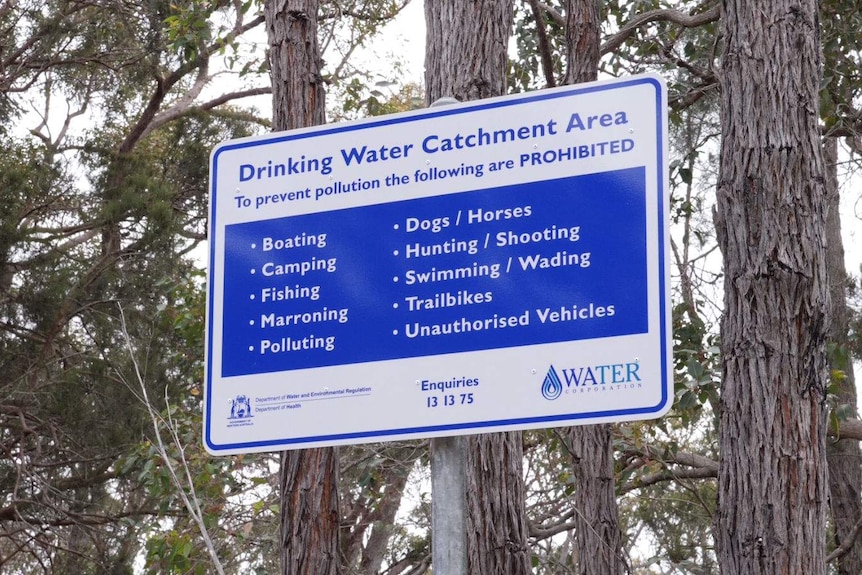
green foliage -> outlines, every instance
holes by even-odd
[[[373,89],[369,89],[359,78],[354,77],[343,85],[342,104],[337,119],[344,120],[354,118],[378,116],[419,109],[424,107],[424,93],[420,86],[408,83],[397,87],[397,91],[391,91],[393,83],[383,80],[376,83]]]
[[[60,2],[44,4],[15,3],[0,18],[14,17],[24,50],[10,76],[0,71],[0,97],[10,115],[16,108],[44,110],[45,123],[33,123],[32,137],[20,130],[0,142],[0,364],[5,374],[0,386],[0,433],[6,464],[0,467],[0,489],[8,495],[2,506],[10,514],[0,521],[0,568],[3,572],[101,574],[128,572],[144,541],[140,537],[157,514],[178,515],[176,488],[165,481],[164,468],[139,454],[138,446],[153,434],[150,420],[141,402],[131,348],[150,396],[177,409],[198,409],[202,371],[202,275],[188,254],[206,237],[208,151],[220,140],[251,133],[254,128],[235,114],[188,113],[139,139],[129,139],[149,97],[155,70],[176,60],[163,52],[162,4]],[[202,466],[195,488],[211,498],[223,471]],[[87,127],[73,128],[91,106],[98,109]],[[199,434],[199,420],[182,437],[188,443]],[[194,555],[175,553],[173,557],[204,557],[198,546]],[[16,92],[30,83],[32,92]]]
[[[543,73],[537,31],[537,22],[528,2],[515,2],[514,33],[516,49],[515,55],[510,58],[507,76],[508,90],[511,94],[546,87]],[[550,51],[555,78],[559,84],[564,74],[565,40],[565,30],[556,20],[548,16],[547,12],[543,12],[542,24],[546,31],[550,45]],[[557,0],[544,3],[560,13],[564,14],[564,2]]]
[[[820,115],[828,131],[845,135],[854,134],[858,137],[860,133],[858,118],[858,104],[862,82],[862,39],[858,32],[862,23],[858,2],[847,0],[828,0],[819,3],[821,30],[821,44],[823,48],[824,64],[820,95]]]
[[[164,20],[166,40],[171,49],[177,52],[186,60],[192,60],[205,51],[213,36],[209,20],[215,3],[205,0],[197,0],[185,3],[170,3],[170,13]]]
[[[422,473],[427,465],[425,444],[415,441],[345,447],[341,452],[341,474],[339,486],[342,512],[345,518],[341,536],[341,543],[345,574],[364,573],[375,565],[385,562],[391,564],[408,559],[420,564],[430,554],[430,546],[428,494],[424,492],[405,494],[410,478]],[[377,548],[376,543],[382,539],[388,543],[384,548]],[[400,508],[405,517],[402,521],[395,520]]]
[[[717,416],[719,407],[718,388],[720,379],[719,368],[719,351],[715,335],[708,332],[707,327],[698,315],[689,314],[686,305],[681,303],[673,307],[672,318],[674,329],[674,387],[675,401],[674,414],[682,418],[683,424],[688,425],[697,422],[707,407],[712,416]]]
[[[404,64],[400,51],[393,49],[383,54],[368,50],[370,42],[411,0],[352,0],[342,1],[324,0],[321,4],[319,19],[319,42],[322,50],[327,54],[323,72],[327,85],[327,115],[333,122],[414,109],[423,105],[416,97],[421,95],[421,88],[410,84],[399,86]],[[385,71],[373,70],[368,61],[379,61],[384,58],[387,63]]]
[[[625,516],[630,518],[632,525],[641,525],[653,533],[650,543],[653,548],[652,555],[645,560],[644,568],[654,564],[665,572],[705,575],[718,574],[718,568],[715,558],[711,530],[715,511],[716,487],[714,481],[682,481],[677,483],[671,483],[653,486],[639,491],[636,502],[634,498],[621,502]]]

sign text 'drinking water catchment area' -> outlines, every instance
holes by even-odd
[[[670,408],[670,362],[666,87],[658,77],[650,75],[561,88],[225,142],[212,152],[204,430],[206,449],[223,454],[653,418]]]

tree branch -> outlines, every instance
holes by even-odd
[[[363,12],[340,7],[336,10],[320,14],[319,21],[334,19],[336,20],[348,16],[357,20],[378,23],[385,23],[390,21],[394,18],[409,4],[411,0],[404,0],[399,4],[395,5],[390,11],[383,14],[363,13]]]
[[[650,461],[660,462],[665,468],[653,473],[644,474],[621,486],[619,490],[621,494],[666,481],[685,479],[696,479],[717,478],[719,469],[717,461],[699,454],[684,452],[673,452],[654,448],[646,444],[643,448],[626,452],[635,458],[638,463],[630,466],[631,469],[644,466]],[[672,469],[668,466],[673,464],[685,467]]]
[[[545,76],[546,86],[550,88],[556,86],[556,80],[554,74],[552,56],[550,52],[550,45],[544,21],[538,1],[539,0],[527,0],[531,8],[536,24],[538,43],[543,72]]]
[[[859,441],[862,441],[862,421],[858,420],[848,419],[839,422],[838,430],[831,426],[830,425],[826,433],[837,440],[851,439]]]
[[[172,483],[185,506],[198,528],[214,567],[219,575],[225,575],[223,566],[204,520],[204,514],[199,501],[189,467],[185,457],[185,448],[177,434],[175,425],[171,419],[165,420],[155,408],[149,397],[142,373],[137,358],[134,353],[131,337],[128,332],[123,307],[119,307],[122,336],[131,361],[144,403],[152,422],[157,451],[170,475]],[[166,426],[175,445],[178,449],[180,458],[179,464],[173,462],[164,443],[160,428],[160,423]],[[184,485],[178,474],[177,465],[185,475],[187,484]],[[126,382],[127,387],[131,390],[133,386]],[[170,419],[170,407],[167,412]],[[123,379],[122,375],[117,373]]]
[[[191,99],[184,99],[156,116],[147,127],[142,135],[144,137],[153,131],[170,122],[196,111],[206,111],[233,100],[260,95],[268,94],[272,92],[272,87],[261,87],[225,94],[213,99],[198,105],[192,105]]]
[[[687,469],[667,469],[642,476],[621,486],[619,490],[620,494],[624,494],[635,490],[668,481],[674,481],[684,479],[704,479],[717,478],[718,470],[709,468],[689,468]]]
[[[642,464],[651,459],[666,464],[676,464],[688,467],[688,469],[664,469],[660,471],[642,476],[620,487],[620,493],[626,493],[636,489],[667,481],[682,479],[701,479],[716,478],[718,474],[718,462],[708,457],[699,454],[682,452],[672,453],[660,453],[646,445],[642,450],[635,452],[643,459]],[[837,430],[831,425],[826,433],[837,440],[853,440],[862,441],[862,420],[845,420],[840,422]],[[859,535],[862,530],[862,524],[857,524],[852,534],[851,540]]]
[[[199,67],[205,75],[210,55],[222,46],[228,44],[240,35],[250,30],[264,22],[264,16],[259,16],[251,21],[236,28],[222,38],[218,39],[205,49],[194,59],[182,65],[165,77],[156,76],[156,89],[143,113],[124,140],[118,150],[118,154],[122,155],[130,152],[141,138],[151,131],[150,124],[155,121],[159,110],[170,90],[187,74]]]
[[[656,22],[667,21],[688,28],[700,26],[718,20],[720,15],[720,8],[718,3],[705,12],[692,15],[673,9],[660,9],[649,11],[634,17],[621,28],[618,32],[607,39],[600,49],[600,54],[604,55],[613,52],[618,48],[642,26]]]
[[[562,28],[565,28],[566,22],[565,18],[562,13],[561,13],[553,7],[545,3],[541,2],[537,2],[537,4],[556,24]]]
[[[577,526],[577,522],[568,521],[575,516],[574,510],[568,512],[561,518],[559,522],[549,526],[537,526],[530,523],[528,536],[536,540],[543,540],[563,532],[573,529]]]
[[[860,517],[849,534],[844,542],[830,553],[826,558],[826,562],[827,564],[838,559],[851,550],[862,529],[862,517]]]

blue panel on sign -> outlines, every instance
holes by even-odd
[[[645,169],[634,168],[595,174],[233,225],[225,227],[223,377],[644,333],[648,332]]]

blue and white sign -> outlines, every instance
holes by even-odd
[[[212,152],[204,445],[213,454],[225,454],[660,417],[671,406],[666,89],[660,77],[649,75],[549,90],[227,142]]]

